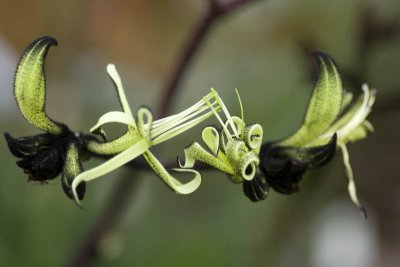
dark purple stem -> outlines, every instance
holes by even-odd
[[[178,61],[176,66],[169,77],[159,104],[158,116],[162,117],[166,116],[171,105],[173,97],[174,97],[182,79],[185,73],[188,69],[188,67],[198,51],[200,46],[204,42],[206,34],[207,34],[215,23],[214,22],[218,19],[233,12],[243,5],[257,0],[235,0],[224,4],[220,4],[216,1],[209,1],[208,7],[199,21],[195,29],[192,33]]]

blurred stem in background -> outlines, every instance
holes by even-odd
[[[183,48],[175,66],[173,67],[165,86],[162,91],[163,93],[158,106],[158,110],[156,114],[158,118],[166,116],[171,106],[173,99],[177,92],[180,82],[187,71],[190,65],[201,45],[217,20],[231,14],[243,6],[251,2],[255,2],[258,0],[236,0],[221,2],[214,0],[209,0],[204,12],[195,28],[190,35],[186,44]],[[117,181],[105,205],[103,210],[94,224],[83,238],[81,245],[79,245],[71,257],[68,258],[66,266],[85,266],[95,261],[98,256],[98,246],[104,237],[116,228],[120,219],[129,208],[129,200],[138,181],[138,176],[130,173]]]

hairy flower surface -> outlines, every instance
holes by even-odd
[[[45,133],[32,136],[14,138],[9,134],[5,132],[5,137],[9,148],[12,154],[19,159],[16,164],[22,168],[28,176],[28,181],[35,181],[44,182],[53,179],[62,173],[62,186],[66,194],[71,197],[71,193],[68,189],[71,179],[81,171],[78,153],[73,153],[82,147],[81,140],[65,125],[52,119],[46,114],[45,109],[46,88],[45,81],[44,62],[49,49],[52,45],[57,45],[57,41],[53,38],[49,37],[43,37],[36,40],[26,48],[19,62],[15,76],[14,89],[15,98],[19,108],[23,116],[30,124]],[[82,199],[85,192],[85,185],[83,182],[76,191],[77,198]],[[70,168],[71,164],[77,166],[76,168]]]
[[[197,189],[201,182],[201,177],[199,172],[193,169],[187,168],[174,168],[173,171],[182,172],[189,172],[195,176],[187,183],[182,183],[168,172],[152,153],[149,149],[153,146],[175,137],[210,117],[219,109],[218,95],[213,91],[191,107],[177,114],[154,121],[152,113],[148,108],[142,107],[137,110],[136,118],[133,117],[132,112],[127,101],[120,77],[114,65],[110,64],[107,67],[108,73],[115,85],[121,106],[123,111],[115,111],[109,112],[100,117],[99,121],[91,130],[92,133],[106,134],[102,128],[105,124],[112,123],[120,123],[127,126],[126,132],[121,136],[113,140],[102,142],[95,140],[89,140],[87,144],[87,149],[95,154],[114,155],[111,159],[96,167],[81,173],[74,178],[72,184],[72,191],[78,204],[80,204],[76,189],[83,181],[88,182],[106,174],[120,167],[130,161],[142,155],[154,171],[162,180],[167,186],[177,193],[182,194],[187,194],[191,193]]]
[[[112,140],[99,140],[93,135],[86,135],[73,132],[64,124],[51,119],[45,112],[46,89],[44,64],[49,48],[58,43],[54,38],[45,36],[36,40],[26,48],[19,62],[15,77],[14,91],[17,104],[24,118],[32,125],[45,133],[32,136],[14,138],[6,132],[5,137],[11,153],[19,159],[17,165],[23,169],[28,176],[29,181],[47,182],[62,173],[62,187],[67,196],[74,199],[79,204],[84,195],[86,182],[106,174],[143,154],[145,159],[158,176],[172,189],[177,193],[186,194],[190,193],[197,189],[201,181],[201,176],[196,170],[176,168],[172,170],[179,172],[188,172],[194,175],[193,179],[186,183],[182,183],[170,174],[151,152],[149,148],[175,137],[207,119],[220,110],[219,104],[216,100],[217,94],[213,91],[191,107],[175,115],[153,121],[153,116],[150,110],[144,107],[139,108],[134,119],[125,94],[121,80],[114,65],[108,64],[107,71],[115,86],[123,111],[112,111],[101,116],[97,124],[90,131],[106,138],[102,126],[109,123],[120,123],[127,126],[126,132],[119,137]],[[109,155],[113,157],[100,165],[87,171],[83,171],[81,160],[82,153],[88,153],[95,155]]]
[[[242,111],[242,118],[231,116],[221,98],[217,96],[216,98],[219,103],[226,118],[225,122],[213,108],[213,110],[222,128],[220,132],[214,127],[206,127],[202,132],[202,139],[209,151],[203,148],[199,143],[195,142],[184,150],[185,158],[184,164],[178,161],[181,168],[193,168],[197,160],[217,169],[222,172],[227,173],[234,183],[243,183],[243,189],[246,196],[253,201],[264,200],[267,196],[269,187],[263,174],[258,171],[259,159],[258,155],[263,137],[263,130],[260,124],[256,124],[246,125],[244,121],[242,104],[239,96],[239,100]]]
[[[374,129],[366,119],[375,101],[376,90],[370,89],[366,84],[362,85],[363,94],[351,104],[352,94],[344,90],[337,64],[327,55],[320,52],[313,53],[318,65],[318,77],[302,125],[294,134],[280,141],[262,143],[264,129],[258,124],[245,124],[242,102],[237,91],[241,112],[241,118],[231,115],[218,93],[213,89],[199,101],[182,112],[154,121],[151,110],[142,106],[133,114],[127,100],[121,79],[114,65],[108,64],[107,70],[116,90],[122,110],[108,112],[101,116],[96,125],[91,128],[91,134],[74,133],[64,124],[51,119],[45,112],[46,89],[44,65],[49,48],[58,43],[54,38],[45,36],[36,40],[26,48],[19,62],[15,76],[14,91],[16,101],[23,116],[30,124],[43,132],[37,135],[15,138],[5,132],[5,138],[11,153],[18,158],[17,164],[28,176],[29,181],[47,182],[62,173],[61,184],[66,195],[80,205],[86,191],[86,183],[102,176],[120,167],[139,156],[143,156],[151,168],[171,190],[180,194],[190,194],[200,186],[202,175],[194,168],[197,160],[228,175],[232,182],[243,185],[243,192],[250,200],[257,202],[266,198],[270,187],[283,194],[290,194],[299,191],[299,183],[308,169],[321,167],[334,157],[336,150],[341,151],[348,181],[348,190],[353,203],[365,212],[358,200],[353,174],[350,164],[347,144],[364,138]],[[184,162],[178,161],[179,168],[172,169],[172,171],[192,174],[192,179],[184,183],[172,175],[151,152],[150,148],[177,136],[211,117],[215,117],[220,124],[220,128],[209,126],[203,129],[201,136],[206,148],[202,147],[198,142],[194,142],[184,150]],[[82,165],[82,154],[110,156],[105,162],[91,169],[84,171]],[[112,123],[118,123],[126,126],[126,132],[114,139],[108,140],[102,126]],[[103,137],[98,139],[96,135]]]
[[[317,61],[319,69],[319,75],[302,125],[295,133],[282,141],[263,144],[260,153],[260,166],[266,177],[269,184],[278,192],[289,194],[299,190],[298,184],[307,169],[319,167],[330,161],[334,156],[336,149],[341,150],[348,180],[348,188],[351,199],[356,206],[365,212],[358,200],[352,171],[350,166],[346,143],[364,139],[373,128],[366,118],[370,112],[375,99],[375,90],[370,90],[367,85],[363,85],[363,94],[351,105],[352,95],[344,90],[338,69],[334,61],[326,54],[319,52],[312,53]]]

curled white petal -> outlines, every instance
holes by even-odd
[[[363,84],[362,88],[363,92],[363,96],[362,103],[360,107],[355,114],[354,114],[349,122],[337,131],[338,136],[338,140],[348,135],[353,130],[363,123],[370,112],[371,108],[375,101],[375,90],[370,90],[366,84]]]
[[[214,155],[218,155],[217,154],[220,144],[220,139],[218,131],[213,127],[206,127],[202,132],[202,138],[205,143],[210,150],[211,150]]]
[[[97,123],[90,130],[91,132],[95,132],[99,130],[103,126],[106,124],[111,123],[119,123],[131,126],[136,127],[135,121],[132,116],[130,116],[127,114],[123,112],[117,111],[113,111],[106,113],[100,117]]]
[[[194,176],[189,182],[185,183],[181,182],[171,175],[168,172],[164,167],[150,151],[146,151],[143,155],[146,160],[157,175],[162,179],[164,183],[177,193],[182,194],[189,194],[193,192],[200,186],[201,182],[201,176],[199,172],[195,170],[191,169],[173,169],[174,171],[181,172],[188,172],[194,174]]]

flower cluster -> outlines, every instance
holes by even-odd
[[[290,194],[299,191],[299,183],[308,169],[318,168],[329,162],[335,155],[337,149],[341,151],[348,181],[349,194],[356,206],[363,210],[357,198],[353,174],[350,166],[347,144],[364,138],[373,130],[372,126],[366,119],[375,101],[375,90],[370,90],[366,84],[362,86],[363,94],[351,105],[352,94],[344,90],[337,64],[327,55],[320,52],[313,53],[318,65],[319,75],[302,125],[294,134],[283,140],[263,143],[263,127],[258,124],[245,124],[242,102],[236,90],[241,110],[241,117],[232,116],[219,95],[214,89],[199,101],[187,109],[177,114],[154,121],[151,110],[145,107],[139,108],[134,116],[126,98],[122,83],[115,66],[109,63],[107,71],[115,87],[122,110],[109,112],[100,117],[96,125],[92,127],[89,135],[71,131],[65,124],[50,119],[45,112],[45,97],[46,93],[44,63],[49,47],[58,43],[52,37],[42,37],[27,47],[18,65],[15,80],[14,90],[16,101],[23,116],[29,123],[44,133],[32,136],[16,138],[5,132],[5,137],[12,154],[19,159],[16,164],[28,175],[28,181],[46,182],[62,173],[62,186],[65,193],[79,204],[84,195],[86,183],[108,173],[142,155],[151,168],[170,189],[179,194],[189,194],[196,190],[201,182],[201,173],[194,167],[197,160],[228,175],[233,183],[243,184],[243,192],[250,200],[257,202],[266,198],[270,187],[279,193]],[[209,126],[203,129],[201,136],[206,148],[205,150],[198,142],[194,142],[184,150],[184,162],[178,161],[178,167],[171,170],[190,174],[194,176],[189,182],[183,183],[169,173],[151,152],[150,148],[175,137],[209,118],[215,118],[219,124],[220,128]],[[108,160],[94,168],[84,171],[81,163],[84,154],[110,156]],[[127,126],[125,133],[115,139],[107,140],[103,126],[109,123],[119,123]]]

